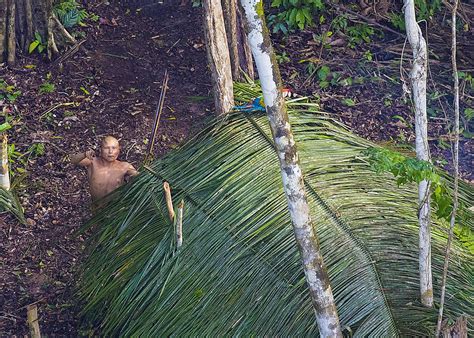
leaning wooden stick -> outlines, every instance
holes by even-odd
[[[144,162],[147,163],[148,160],[152,153],[156,135],[158,129],[165,98],[167,87],[168,80],[169,76],[168,77],[168,72],[166,69],[162,85],[161,92],[154,120],[153,129],[149,140],[148,147],[145,158]]]
[[[178,206],[178,210],[176,228],[176,234],[177,246],[178,248],[182,246],[183,240],[182,230],[183,218],[184,201],[182,199]]]
[[[30,336],[33,338],[40,338],[41,336],[39,324],[38,320],[37,305],[28,305],[27,308],[27,319],[30,332]]]
[[[172,201],[171,192],[168,182],[164,182],[163,185],[167,207],[169,215],[170,220],[173,221],[175,216],[173,205]]]

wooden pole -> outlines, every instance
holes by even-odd
[[[31,338],[40,338],[41,336],[38,318],[37,305],[28,305],[27,308],[27,320],[30,332]]]
[[[6,190],[10,190],[10,179],[9,175],[8,154],[8,139],[6,134],[4,132],[4,134],[0,136],[1,140],[0,147],[0,187],[1,187]]]
[[[171,192],[168,182],[164,182],[163,185],[167,207],[169,215],[170,220],[173,221],[175,216],[175,214],[172,201]]]
[[[182,246],[183,240],[182,230],[183,216],[184,202],[182,199],[178,206],[178,211],[176,229],[176,234],[177,246],[178,248]]]
[[[144,161],[144,163],[147,163],[153,151],[154,144],[159,124],[164,103],[167,87],[168,80],[169,78],[167,69],[165,71],[160,96],[157,108],[155,114],[153,127],[148,146]]]

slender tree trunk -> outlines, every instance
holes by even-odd
[[[416,150],[417,158],[421,160],[430,161],[429,149],[427,133],[426,92],[427,64],[427,47],[420,28],[416,21],[414,0],[404,0],[406,30],[408,39],[413,51],[413,65],[411,73],[412,94],[414,103],[415,113]],[[419,263],[420,283],[421,303],[430,308],[433,304],[433,294],[431,264],[431,244],[430,221],[430,190],[428,181],[421,181],[418,186],[419,204],[419,212],[418,216],[420,229],[419,234]]]
[[[25,0],[25,6],[26,26],[26,38],[27,44],[25,47],[25,51],[28,47],[28,43],[32,41],[34,33],[33,28],[33,20],[32,7],[31,0]]]
[[[7,27],[7,0],[0,0],[0,62],[1,62],[6,59],[5,58],[6,45]]]
[[[16,48],[15,19],[16,7],[15,0],[8,0],[8,9],[7,40],[7,62],[11,65],[15,63]]]
[[[224,115],[228,113],[234,105],[233,92],[233,87],[231,71],[231,67],[226,35],[221,4],[220,0],[204,0],[203,5],[205,13],[205,34],[208,58],[214,87],[214,93],[215,107],[217,115]]]
[[[310,216],[309,207],[304,186],[303,176],[299,163],[298,155],[281,90],[281,79],[278,66],[265,23],[262,0],[240,0],[245,13],[248,40],[256,62],[258,73],[262,88],[264,100],[280,164],[283,183],[296,240],[300,251],[307,283],[310,293],[321,337],[342,337],[338,316],[327,272],[319,248],[318,240]]]
[[[1,160],[0,175],[0,187],[6,190],[10,190],[10,179],[9,175],[8,156],[8,151],[7,134],[2,134],[1,137],[0,159]]]
[[[451,53],[454,84],[454,133],[455,137],[453,153],[454,179],[454,200],[452,214],[451,212],[450,226],[443,270],[441,290],[441,295],[436,332],[436,338],[440,335],[444,307],[446,284],[449,262],[453,234],[458,206],[459,166],[459,114],[459,82],[456,58],[456,49],[457,45],[456,38],[456,22],[457,16],[458,0],[455,0],[452,10],[452,18],[451,22],[452,28],[452,42]]]
[[[255,73],[253,63],[253,59],[251,50],[249,44],[245,35],[244,20],[241,10],[240,5],[237,8],[237,22],[238,20],[237,26],[238,42],[240,66],[241,68],[247,75],[251,79],[255,79]]]
[[[230,60],[233,80],[240,80],[240,66],[239,53],[237,43],[238,43],[237,16],[236,9],[237,11],[237,0],[222,0],[223,7],[224,19],[227,39],[228,43]]]

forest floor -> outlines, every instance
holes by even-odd
[[[161,156],[197,132],[212,116],[213,101],[202,30],[202,9],[187,7],[163,7],[148,13],[116,7],[102,1],[89,3],[87,10],[101,17],[100,22],[81,29],[86,33],[85,41],[74,55],[59,63],[47,64],[32,56],[24,56],[15,67],[0,68],[0,78],[22,92],[13,103],[5,100],[2,106],[11,110],[13,129],[9,131],[10,143],[15,145],[14,164],[16,188],[27,218],[27,225],[21,225],[9,215],[0,215],[0,336],[27,335],[26,305],[34,303],[38,306],[42,333],[46,335],[76,336],[81,333],[78,318],[80,307],[73,292],[86,239],[76,232],[91,214],[85,171],[69,164],[67,155],[91,149],[98,150],[99,138],[110,134],[120,139],[122,148],[121,159],[140,167],[144,157],[163,76],[166,69],[171,77],[155,149],[155,156]],[[358,135],[378,142],[401,145],[414,143],[413,118],[403,94],[399,68],[396,64],[404,38],[392,33],[375,38],[369,43],[354,48],[332,47],[317,42],[316,36],[326,28],[322,25],[319,29],[286,36],[274,35],[284,82],[300,95],[308,95],[320,103],[321,109],[350,126]],[[432,152],[437,164],[446,165],[450,158],[449,135],[444,126],[444,116],[436,115],[430,119],[430,133]],[[463,138],[461,145],[461,172],[464,180],[474,182],[473,138]],[[449,57],[433,63],[431,70],[434,82],[450,73]],[[329,67],[327,88],[321,89],[322,76],[316,70],[321,64]],[[438,41],[443,47],[438,53],[449,53],[449,41]],[[460,38],[460,43],[472,43],[472,32]],[[461,66],[473,69],[468,61]]]

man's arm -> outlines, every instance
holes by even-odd
[[[126,176],[137,176],[139,173],[131,164],[127,163],[128,166],[127,167]]]
[[[80,153],[70,155],[70,160],[73,164],[81,166],[88,166],[92,164],[92,160],[95,155],[94,151],[90,150],[88,150],[88,151]]]

